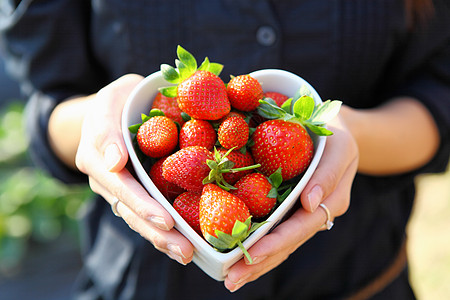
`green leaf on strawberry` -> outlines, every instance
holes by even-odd
[[[180,45],[177,48],[177,55],[178,59],[175,59],[175,68],[167,64],[161,64],[161,72],[164,79],[169,82],[177,85],[194,74],[198,70],[202,70],[211,72],[218,76],[221,72],[224,66],[218,63],[213,63],[206,57],[198,69],[197,66],[197,62],[194,56]],[[168,87],[163,87],[158,89],[164,96],[169,97],[177,97],[177,86],[170,86]]]
[[[311,116],[313,112],[315,107],[315,103],[313,98],[308,96],[301,96],[293,105],[293,112],[296,117],[301,119],[304,120],[308,120]]]
[[[210,62],[208,57],[205,57],[204,61],[202,63],[198,69],[199,70],[203,70],[208,71],[218,76],[219,76],[223,69],[223,65],[222,64]]]
[[[280,195],[278,195],[277,199],[277,203],[280,204],[288,197],[292,190],[292,186],[289,185],[285,187],[288,188]],[[279,190],[280,192],[280,189]]]
[[[169,86],[167,87],[162,87],[158,89],[164,96],[173,98],[177,96],[177,86]]]
[[[238,168],[233,169],[234,163],[226,157],[236,148],[229,149],[223,156],[215,147],[214,149],[214,160],[207,160],[206,163],[211,169],[207,177],[203,179],[203,184],[215,183],[223,189],[227,191],[236,188],[225,181],[222,173],[232,173],[259,168],[261,166],[259,164]]]
[[[258,113],[262,116],[269,119],[280,119],[292,122],[296,122],[309,129],[314,133],[321,136],[328,136],[334,134],[323,126],[337,115],[343,102],[336,100],[332,101],[328,100],[320,104],[316,105],[314,99],[308,95],[303,95],[296,99],[295,96],[290,105],[290,111],[286,112],[287,106],[281,108],[268,99],[260,100],[260,105],[258,108]]]
[[[177,50],[177,54],[179,61],[180,62],[184,65],[183,68],[185,69],[186,73],[190,73],[193,74],[197,69],[197,62],[195,58],[192,54],[182,47],[178,45]]]
[[[283,181],[282,175],[281,172],[281,168],[278,168],[275,172],[268,177],[268,179],[272,187],[267,196],[267,197],[272,198],[277,198],[278,196],[278,189],[282,183]]]
[[[217,238],[212,235],[208,234],[205,235],[205,239],[214,247],[218,250],[222,251],[230,249],[234,249],[237,245],[241,249],[251,265],[253,261],[247,250],[245,248],[242,243],[248,236],[267,222],[255,223],[251,224],[251,216],[245,222],[243,222],[236,220],[234,225],[232,231],[231,235],[223,232],[219,230],[215,230]]]
[[[293,98],[288,98],[281,106],[282,109],[288,113],[290,112],[290,109],[292,101]]]
[[[193,118],[203,120],[217,120],[229,113],[231,108],[229,99],[227,97],[227,90],[225,84],[219,76],[224,66],[217,63],[213,63],[206,57],[202,64],[197,69],[197,62],[193,55],[179,45],[177,48],[177,57],[174,68],[166,64],[161,64],[161,73],[163,78],[174,85],[159,88],[160,93],[167,97],[176,97],[179,108]]]
[[[262,100],[260,100],[260,106],[257,108],[258,114],[265,118],[270,119],[274,119],[283,118],[283,116],[286,116],[288,112],[276,105],[275,101],[269,98],[265,98]]]
[[[176,69],[171,66],[167,64],[161,64],[160,69],[161,67],[161,71],[164,75],[165,80],[171,83],[172,83],[176,84],[180,82],[180,78],[181,78],[180,74]]]
[[[131,133],[136,134],[141,125],[151,118],[157,116],[165,116],[164,112],[158,109],[152,109],[149,113],[149,115],[141,114],[141,123],[133,124],[135,125],[130,125],[128,128]]]

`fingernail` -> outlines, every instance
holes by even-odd
[[[169,252],[170,251],[178,256],[180,256],[184,258],[186,258],[182,252],[181,247],[179,245],[170,243],[168,245]]]
[[[246,280],[249,278],[250,274],[247,274],[241,278],[235,283],[233,282],[234,286],[235,284],[234,288],[231,289],[230,292],[234,292],[236,291],[244,285]]]
[[[178,262],[183,265],[187,265],[186,264],[183,260],[183,258],[186,258],[183,254],[179,245],[173,244],[168,244],[167,246],[169,251],[169,255],[170,257]]]
[[[110,170],[112,169],[117,165],[121,158],[121,153],[117,145],[115,144],[111,144],[106,147],[106,148],[104,152],[104,158],[107,169]]]
[[[259,257],[255,257],[252,259],[252,263],[250,264],[246,259],[245,262],[248,265],[254,265],[260,263],[264,260],[265,260],[267,256],[263,256]]]
[[[169,228],[165,221],[163,217],[157,216],[151,216],[149,219],[149,220],[153,225],[162,230],[169,231]]]
[[[321,202],[323,197],[323,193],[322,189],[319,185],[315,185],[317,186],[314,186],[308,195],[308,200],[310,207],[310,211],[313,212],[315,211]]]

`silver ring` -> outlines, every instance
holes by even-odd
[[[111,205],[111,209],[113,213],[116,217],[121,217],[117,210],[117,206],[120,201],[118,201],[120,200],[116,197],[113,198],[113,203]]]
[[[325,205],[326,204],[321,203],[320,206],[321,207],[323,208],[327,216],[327,220],[326,220],[325,224],[322,225],[322,228],[325,229],[329,230],[333,227],[334,223],[331,220],[331,214],[329,210]]]

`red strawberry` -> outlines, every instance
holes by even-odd
[[[312,159],[314,150],[312,139],[304,127],[307,127],[313,134],[327,136],[333,133],[324,127],[326,123],[337,115],[340,109],[342,102],[328,100],[322,103],[316,105],[314,99],[310,96],[305,95],[293,100],[290,106],[292,113],[288,113],[283,109],[262,99],[261,104],[258,108],[258,113],[263,117],[277,120],[270,120],[258,125],[252,136],[253,144],[251,151],[255,162],[261,164],[260,171],[267,176],[271,175],[280,167],[283,180],[288,180],[302,173],[309,165]]]
[[[216,121],[216,122],[220,124],[221,123],[226,119],[229,117],[236,116],[238,116],[245,120],[247,117],[244,113],[237,111],[230,111],[229,113],[222,118]]]
[[[167,117],[163,116],[155,116],[144,122],[139,128],[137,132],[137,140],[139,147],[144,154],[150,157],[159,158],[168,155],[174,150],[178,143],[178,132],[177,127],[173,121]]]
[[[240,151],[234,150],[228,154],[227,158],[234,163],[233,168],[240,168],[249,166],[254,165],[254,161],[252,156],[250,152],[246,151],[245,153],[241,153]],[[234,173],[223,173],[222,175],[226,182],[230,184],[230,185],[234,185],[238,180],[248,174],[252,173],[252,170],[247,170]],[[218,150],[222,156],[226,154],[227,150],[228,149],[220,148]]]
[[[264,175],[269,176],[281,167],[282,169],[282,176],[284,180],[288,180],[298,175],[308,167],[313,155],[314,149],[312,140],[308,133],[300,124],[281,120],[269,120],[259,125],[254,132],[252,137],[254,144],[251,148],[252,155],[256,163],[261,164],[260,170]]]
[[[161,110],[165,115],[166,116],[176,122],[181,126],[185,123],[181,115],[182,111],[181,110],[178,106],[176,98],[171,97],[167,97],[163,95],[159,92],[155,97],[152,104],[152,109],[155,108]]]
[[[241,111],[251,111],[255,109],[259,106],[259,100],[263,98],[263,90],[260,83],[254,78],[249,75],[240,75],[232,78],[229,82],[227,86],[227,95],[232,107],[237,109]]]
[[[246,204],[249,209],[251,215],[256,218],[264,217],[269,214],[272,210],[276,203],[276,193],[273,195],[268,193],[273,189],[272,185],[267,178],[263,175],[259,173],[251,173],[242,178],[234,185],[236,189],[231,191],[232,194],[240,198]]]
[[[180,215],[198,234],[202,234],[200,229],[199,214],[199,205],[200,201],[201,193],[189,192],[185,192],[177,197],[174,202],[173,205],[174,208]]]
[[[206,162],[208,160],[214,160],[214,154],[205,148],[198,146],[189,146],[178,151],[169,156],[163,163],[163,175],[165,179],[182,187],[188,191],[197,192],[201,192],[203,188],[203,179],[208,176],[210,169]]]
[[[274,100],[279,107],[283,106],[282,105],[289,97],[281,93],[276,92],[272,91],[269,91],[264,93],[264,97],[270,98]]]
[[[207,184],[204,188],[200,199],[199,212],[200,227],[203,235],[207,241],[217,249],[221,251],[228,249],[233,249],[238,245],[251,264],[253,260],[241,242],[247,238],[247,236],[261,226],[264,223],[255,223],[251,224],[251,216],[248,209],[241,199],[213,184]]]
[[[217,138],[217,134],[212,125],[208,121],[202,120],[191,119],[184,124],[180,130],[179,139],[180,148],[184,148],[190,146],[202,146],[206,148],[211,151],[216,143]]]
[[[179,108],[193,118],[205,120],[217,120],[229,113],[231,107],[227,95],[225,83],[220,79],[219,75],[223,68],[223,64],[211,63],[207,57],[197,69],[197,62],[193,55],[180,46],[177,46],[177,53],[178,58],[176,61],[177,69],[167,64],[161,64],[161,72],[165,80],[176,85],[159,89],[162,94],[169,97],[177,97]]]
[[[220,143],[224,148],[229,149],[234,148],[239,149],[245,146],[248,140],[249,134],[249,127],[245,120],[238,116],[231,116],[223,121],[220,125],[218,131],[218,139]]]
[[[165,156],[154,163],[151,168],[149,172],[149,176],[154,184],[163,195],[165,197],[170,201],[172,201],[179,195],[185,191],[184,189],[175,184],[168,181],[163,177],[162,172],[162,165],[166,158]]]
[[[227,234],[231,234],[234,225],[237,219],[238,221],[245,222],[250,216],[249,210],[242,200],[214,184],[207,184],[203,189],[200,201],[199,215],[201,231],[205,236],[209,234],[217,238],[216,229]]]
[[[225,84],[218,76],[208,71],[199,70],[178,85],[177,96],[178,94],[177,100],[179,107],[190,116],[195,119],[212,120],[218,120],[230,112],[230,103],[228,99]]]

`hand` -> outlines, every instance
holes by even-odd
[[[76,167],[89,176],[89,183],[92,190],[103,197],[111,204],[118,198],[117,212],[130,227],[153,244],[157,249],[183,264],[187,264],[192,260],[193,252],[193,246],[183,235],[173,228],[175,222],[170,215],[158,202],[151,198],[145,189],[135,179],[125,167],[128,158],[128,154],[122,136],[120,123],[122,110],[129,94],[136,85],[143,79],[140,75],[125,75],[98,92],[88,105],[88,111],[84,118],[79,146],[76,156]]]
[[[327,217],[324,209],[318,207],[320,203],[324,203],[330,211],[332,218],[337,217],[345,213],[349,207],[351,186],[358,167],[358,148],[354,139],[341,117],[336,117],[328,126],[335,133],[328,137],[322,158],[314,174],[304,189],[300,196],[302,207],[296,211],[292,216],[276,227],[273,231],[262,238],[248,250],[253,260],[253,264],[249,265],[246,258],[241,260],[231,267],[225,281],[225,287],[231,291],[235,291],[247,283],[256,279],[273,269],[287,259],[289,255],[297,249],[304,243],[322,229]]]

